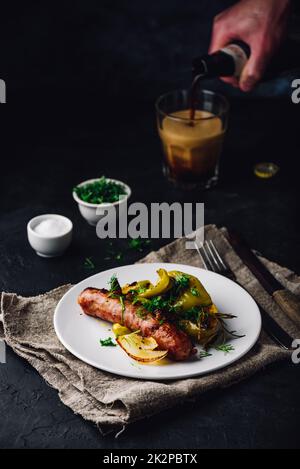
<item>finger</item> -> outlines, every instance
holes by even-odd
[[[219,50],[229,44],[232,39],[230,35],[225,31],[218,31],[217,33],[213,33],[211,40],[211,42],[209,48],[209,54],[211,54]]]
[[[209,49],[210,54],[217,51],[221,48],[225,46],[232,40],[232,36],[229,32],[229,30],[221,19],[220,18],[219,20],[217,16],[214,21]]]
[[[227,84],[228,84],[236,88],[239,88],[239,82],[237,78],[235,77],[220,77],[221,80]]]
[[[242,91],[247,92],[251,91],[255,86],[259,82],[263,76],[268,62],[268,56],[266,56],[265,51],[261,50],[251,49],[251,55],[247,63],[244,68],[241,76],[239,85]]]

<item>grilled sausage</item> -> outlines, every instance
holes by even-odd
[[[136,313],[140,307],[125,300],[125,310],[123,311],[119,299],[109,297],[107,291],[94,288],[87,288],[78,296],[78,302],[84,312],[88,315],[113,323],[121,323],[131,330],[140,330],[143,337],[153,337],[157,342],[161,350],[168,350],[168,355],[173,359],[179,361],[187,359],[196,352],[187,334],[180,330],[174,325],[166,321],[161,323],[159,319],[149,313],[145,317],[141,317]]]

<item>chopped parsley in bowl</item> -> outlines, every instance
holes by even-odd
[[[126,187],[122,184],[113,180],[108,179],[104,176],[100,177],[102,178],[78,185],[74,189],[74,191],[81,200],[88,203],[94,204],[113,203],[119,201],[120,197],[127,195]]]
[[[77,202],[80,213],[90,225],[96,226],[98,222],[104,213],[103,210],[110,211],[114,211],[118,207],[118,214],[121,209],[125,208],[127,201],[131,194],[131,188],[123,182],[102,176],[101,178],[87,180],[79,184],[73,188],[73,199]]]

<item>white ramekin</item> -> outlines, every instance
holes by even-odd
[[[118,201],[112,203],[94,204],[85,202],[79,198],[75,191],[73,191],[73,199],[77,202],[79,210],[84,219],[92,226],[96,226],[98,222],[104,214],[102,210],[106,210],[105,214],[109,216],[110,212],[116,211],[118,216],[120,212],[125,205],[127,201],[131,195],[131,190],[129,186],[123,182],[118,180],[107,178],[107,180],[113,182],[117,183],[121,185],[125,188],[126,194]],[[95,178],[93,179],[87,180],[77,185],[82,186],[99,180],[99,178]]]
[[[73,225],[70,219],[61,215],[55,214],[44,214],[33,218],[28,222],[27,226],[27,230],[28,240],[31,246],[36,252],[39,256],[44,257],[55,257],[61,255],[67,249],[71,242],[72,238]],[[48,219],[57,219],[61,221],[65,224],[65,230],[62,234],[54,236],[46,236],[39,234],[35,232],[35,227],[41,222]]]

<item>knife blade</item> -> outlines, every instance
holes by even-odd
[[[273,298],[279,306],[290,318],[293,321],[300,325],[300,302],[297,297],[290,292],[283,288],[279,281],[273,276],[253,252],[244,239],[236,232],[234,230],[228,229],[228,240],[238,255],[264,288]]]
[[[292,350],[292,344],[294,340],[285,330],[281,328],[277,322],[259,305],[258,306],[261,314],[262,322],[262,326],[264,330],[274,342],[276,342],[278,345],[287,350]]]
[[[263,329],[271,339],[281,347],[286,350],[292,350],[292,344],[294,340],[285,330],[283,330],[279,324],[259,305],[257,305],[260,311],[261,316],[262,320],[262,325]],[[237,281],[236,277],[233,271],[227,266],[228,270],[226,276],[238,284],[243,288],[246,288]]]
[[[264,330],[269,336],[273,341],[286,350],[292,350],[292,344],[294,339],[285,331],[281,327],[259,304],[258,306],[261,314],[262,322],[262,326]],[[243,288],[245,288],[244,285],[240,284],[237,279],[235,274],[227,263],[226,265],[223,259],[222,261],[226,268],[218,272],[241,286]],[[204,260],[198,245],[199,244],[195,243],[195,247],[200,258],[202,263],[207,270],[209,269]]]

